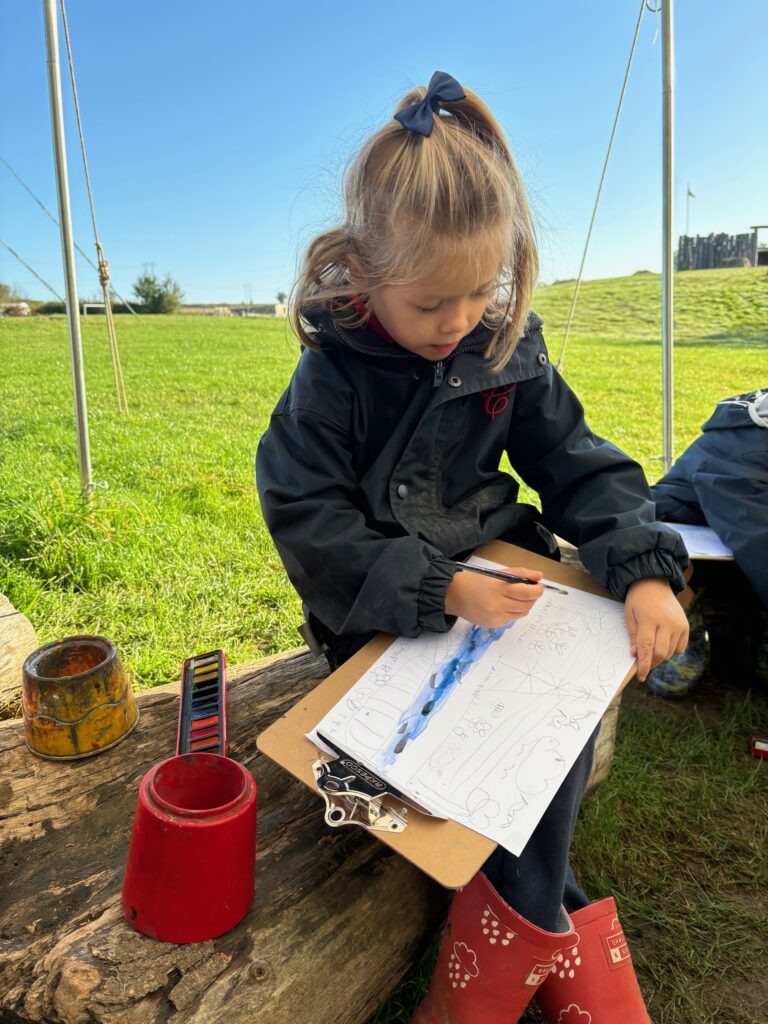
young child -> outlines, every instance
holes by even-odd
[[[441,71],[401,100],[394,118],[370,138],[346,172],[344,223],[311,242],[294,294],[294,326],[305,349],[258,448],[257,480],[264,517],[316,637],[326,646],[332,667],[344,661],[378,631],[409,636],[450,630],[457,616],[490,628],[524,617],[542,593],[542,586],[506,583],[455,570],[452,561],[497,538],[557,557],[554,532],[579,546],[580,558],[600,583],[626,602],[626,617],[642,680],[654,664],[685,648],[688,623],[673,594],[683,587],[684,549],[675,532],[658,523],[640,466],[587,428],[581,404],[550,364],[537,315],[528,312],[538,272],[537,251],[523,184],[500,128],[483,101]],[[420,1024],[497,1024],[516,1021],[534,994],[548,1021],[637,1024],[648,1019],[611,898],[592,904],[577,885],[567,860],[574,824],[591,763],[592,739],[561,786],[520,858],[498,849],[473,881],[455,895],[432,986],[415,1019]],[[515,470],[541,496],[542,512],[517,501],[518,482],[498,467],[505,451]],[[521,565],[511,571],[537,581],[542,575]]]
[[[768,387],[721,399],[699,434],[665,475],[651,489],[658,520],[709,526],[733,552],[734,560],[748,582],[737,581],[735,593],[728,593],[727,602],[731,617],[740,623],[744,643],[740,652],[748,668],[744,675],[768,686]],[[710,646],[702,605],[709,599],[702,599],[689,612],[691,642],[686,652],[675,656],[649,674],[648,685],[653,692],[668,698],[686,697],[701,681],[709,664]],[[722,563],[698,562],[693,584],[707,591],[710,580],[713,592],[723,591]],[[733,653],[729,652],[729,663],[733,665]]]

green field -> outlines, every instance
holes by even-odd
[[[253,455],[271,409],[288,380],[299,352],[283,321],[263,319],[119,316],[118,335],[130,409],[127,421],[117,414],[104,321],[97,316],[82,321],[94,479],[99,482],[88,516],[80,504],[66,319],[0,320],[0,459],[0,589],[33,620],[41,640],[79,632],[105,633],[118,641],[139,688],[175,679],[181,659],[193,651],[221,646],[234,664],[296,644],[299,607],[264,530],[254,492]],[[584,283],[565,361],[565,375],[584,402],[591,425],[641,461],[651,479],[660,475],[661,430],[660,279],[646,275]],[[683,273],[677,278],[676,443],[678,451],[693,438],[717,398],[766,382],[768,303],[768,278],[762,269]],[[535,299],[554,358],[558,353],[572,285],[542,288]]]
[[[103,319],[94,316],[82,322],[94,477],[99,482],[88,510],[80,502],[66,321],[63,317],[0,321],[0,590],[33,621],[41,642],[74,633],[103,633],[115,639],[139,688],[177,679],[181,659],[197,651],[222,646],[233,665],[297,645],[300,610],[261,522],[254,486],[253,459],[257,441],[297,359],[298,348],[283,321],[180,317],[122,317],[116,321],[131,416],[118,415]],[[765,698],[738,695],[721,703],[712,722],[668,707],[649,716],[640,704],[624,711],[613,776],[587,808],[577,839],[577,864],[593,896],[613,891],[622,899],[626,929],[633,936],[645,985],[653,991],[654,1021],[669,1024],[765,1024],[759,1001],[741,997],[739,985],[751,990],[765,971],[760,953],[768,904],[765,873],[766,775],[744,753],[745,734],[768,729]],[[591,426],[640,460],[652,480],[661,475],[660,279],[656,274],[584,283],[565,361],[565,375],[584,403]],[[676,452],[693,439],[718,398],[768,383],[768,275],[763,268],[682,273],[676,277]],[[558,355],[572,284],[541,288],[535,299],[553,359]],[[394,1002],[376,1018],[381,1023],[409,1018]]]

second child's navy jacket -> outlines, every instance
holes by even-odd
[[[450,560],[498,538],[542,551],[542,536],[556,553],[551,532],[578,546],[580,559],[599,582],[622,600],[631,582],[646,577],[663,577],[680,591],[687,557],[677,533],[655,520],[649,489],[640,465],[587,427],[581,404],[549,361],[538,316],[530,314],[525,334],[507,365],[496,374],[483,354],[492,332],[479,324],[444,362],[430,362],[365,328],[351,330],[340,325],[329,312],[311,316],[321,351],[304,350],[288,387],[278,402],[257,453],[257,481],[264,518],[291,580],[309,611],[336,636],[361,636],[378,630],[406,636],[449,629],[453,620],[444,613],[445,592],[455,571]],[[505,452],[515,472],[541,496],[542,512],[518,501],[519,482],[499,468]]]
[[[710,526],[724,543],[733,551],[735,560],[750,582],[764,608],[768,609],[768,388],[723,399],[702,427],[702,433],[684,452],[667,473],[652,489],[658,517],[663,520]]]

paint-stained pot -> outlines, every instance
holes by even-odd
[[[113,746],[133,729],[138,719],[138,711],[128,677],[115,644],[109,639],[99,636],[75,636],[43,645],[28,656],[23,665],[22,707],[27,745],[32,752],[45,758],[66,760],[84,758]]]

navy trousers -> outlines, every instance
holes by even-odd
[[[520,856],[515,856],[499,846],[486,862],[482,870],[496,890],[509,906],[535,925],[548,931],[557,931],[561,905],[570,913],[588,905],[590,901],[577,884],[570,865],[569,854],[577,815],[591,770],[596,736],[596,729],[561,785]]]

